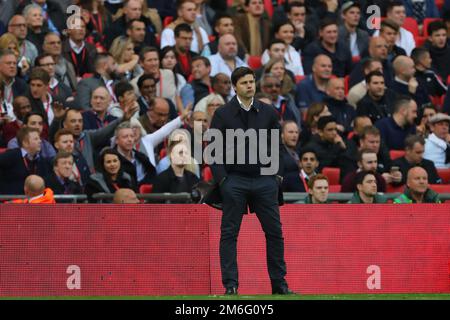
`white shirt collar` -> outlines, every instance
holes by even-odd
[[[241,100],[240,100],[238,95],[236,95],[238,101],[240,105],[240,107],[246,111],[249,111],[253,105],[254,101],[254,98],[252,98],[250,105],[247,107],[243,104]]]
[[[53,89],[58,85],[59,81],[54,77],[52,77],[50,81],[49,86],[52,90]]]
[[[408,85],[408,82],[406,82],[402,80],[396,76],[395,77],[395,81],[396,81],[402,84],[407,85]]]
[[[73,48],[71,49],[77,53],[75,54],[80,54],[84,48],[85,46],[85,42],[83,41],[81,46],[79,47],[78,48],[77,44],[70,39],[69,38],[69,43],[71,48]]]

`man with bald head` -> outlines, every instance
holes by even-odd
[[[38,55],[38,50],[33,43],[26,39],[28,31],[26,22],[25,18],[21,15],[15,15],[8,21],[8,32],[12,34],[16,37],[19,42],[19,50],[20,54],[19,61],[23,57],[25,57],[30,65],[33,65],[35,59]]]
[[[90,109],[82,113],[83,121],[84,125],[84,129],[89,130],[102,128],[118,118],[108,113],[108,108],[111,102],[111,98],[109,93],[106,87],[101,86],[93,91],[90,102]]]
[[[136,204],[140,203],[139,199],[138,199],[136,194],[132,189],[124,188],[119,188],[114,194],[113,203],[116,204]]]
[[[324,100],[328,108],[331,113],[336,119],[337,124],[337,128],[339,132],[345,135],[352,131],[353,127],[353,120],[356,115],[356,111],[353,107],[349,105],[345,96],[345,87],[343,78],[333,78],[328,81],[326,89],[326,93],[327,95]]]
[[[218,53],[215,54],[208,57],[211,63],[211,71],[210,76],[212,77],[219,73],[223,73],[231,78],[232,71],[239,67],[248,65],[237,56],[238,48],[237,40],[233,34],[224,34],[219,38]]]
[[[147,134],[152,133],[159,129],[168,122],[170,113],[170,109],[169,104],[165,98],[156,97],[153,101],[149,107],[147,113],[143,115],[138,119],[147,133]]]
[[[370,58],[375,59],[381,61],[383,68],[383,72],[385,79],[386,86],[393,82],[394,75],[394,71],[391,63],[388,59],[388,45],[385,38],[379,36],[375,36],[370,38],[368,51],[368,56],[367,56],[355,65],[350,75],[349,84],[350,88],[360,82],[364,80],[364,65],[366,61],[366,58]]]
[[[331,77],[333,67],[331,59],[327,55],[321,54],[315,57],[312,67],[312,73],[305,79],[297,84],[296,89],[296,105],[302,112],[306,112],[306,109],[314,102],[322,102],[326,95],[326,87],[328,82]]]
[[[56,203],[54,199],[54,195],[53,191],[49,188],[45,188],[45,183],[43,178],[37,175],[30,175],[25,179],[24,188],[24,193],[27,199],[14,200],[13,203],[27,203],[38,204],[36,203],[45,204],[52,204]]]
[[[438,194],[429,188],[428,179],[428,175],[425,169],[421,167],[417,166],[412,168],[408,172],[407,177],[406,188],[404,193],[394,200],[394,203],[399,204],[424,203],[441,203]]]
[[[420,86],[418,82],[414,76],[416,71],[414,61],[410,57],[404,56],[399,56],[394,60],[393,64],[395,75],[395,77],[391,87],[391,89],[400,94],[408,95],[415,100],[420,110],[424,104],[430,103],[430,99],[427,92],[426,87]]]

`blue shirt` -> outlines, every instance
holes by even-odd
[[[381,137],[384,141],[389,150],[404,150],[405,146],[405,139],[408,135],[416,133],[416,129],[415,125],[408,125],[403,128],[396,123],[392,117],[387,117],[376,121],[375,125],[380,131]]]
[[[311,103],[316,102],[322,102],[326,96],[325,92],[318,90],[318,89],[311,74],[308,77],[296,85],[296,104],[299,109],[307,109]]]

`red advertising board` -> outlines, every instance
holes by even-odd
[[[9,205],[0,205],[0,296],[66,296],[70,295],[93,296],[156,295],[191,295],[222,294],[218,249],[220,236],[221,213],[205,205],[25,205]],[[306,294],[372,293],[429,293],[450,292],[449,264],[450,256],[450,204],[436,205],[286,205],[281,208],[289,286],[295,291]],[[245,215],[238,243],[238,257],[241,294],[262,294],[271,293],[265,259],[265,239],[256,215]]]

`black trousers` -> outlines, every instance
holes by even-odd
[[[278,182],[274,176],[267,176],[249,177],[235,174],[227,175],[227,177],[221,186],[221,192],[223,203],[223,212],[221,224],[220,253],[220,258],[222,277],[222,282],[225,288],[239,285],[238,278],[237,253],[237,240],[243,216],[247,211],[247,205],[253,208],[260,222],[266,238],[267,265],[272,287],[282,286],[286,285],[285,277],[286,273],[286,266],[284,258],[284,241],[282,233],[278,201]]]

